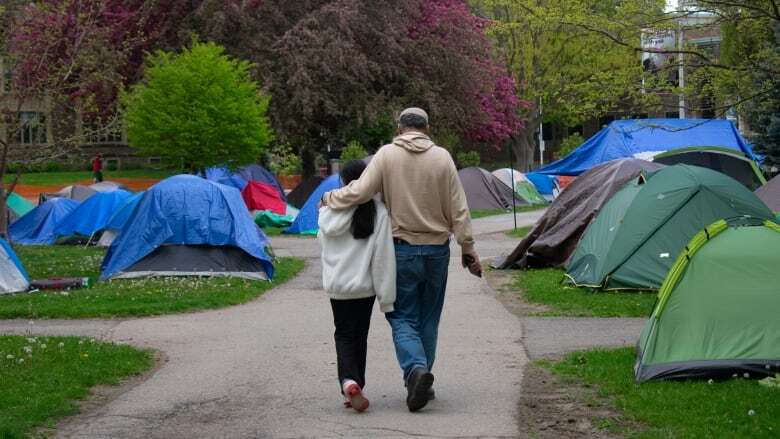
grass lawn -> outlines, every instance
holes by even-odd
[[[244,303],[258,297],[266,291],[290,279],[303,269],[305,264],[303,260],[291,258],[278,258],[273,282],[257,281],[234,278],[210,278],[176,277],[141,279],[126,279],[95,283],[89,288],[66,291],[52,291],[0,296],[0,318],[64,318],[123,317],[168,314],[224,307]],[[17,246],[17,253],[33,279],[57,277],[89,277],[93,282],[99,277],[99,269],[105,250],[101,248],[88,248],[77,246]]]
[[[554,363],[542,362],[543,366],[548,367],[556,374],[564,378],[594,388],[598,395],[628,418],[638,422],[642,428],[638,431],[622,431],[627,437],[636,438],[776,438],[780,433],[780,394],[778,390],[761,386],[754,380],[740,378],[714,382],[710,384],[706,381],[654,381],[638,384],[634,383],[633,367],[636,354],[631,347],[613,350],[595,350],[570,354],[563,361]]]
[[[0,336],[0,380],[2,387],[0,394],[0,438],[21,438],[31,436],[37,427],[52,427],[58,418],[76,413],[78,408],[74,401],[85,399],[89,394],[89,389],[97,384],[114,385],[124,378],[142,373],[153,366],[153,354],[149,351],[141,351],[130,347],[98,342],[88,339],[72,337],[46,337]]]
[[[520,227],[516,229],[505,232],[507,236],[520,239],[520,238],[524,238],[531,230],[534,226],[528,226],[524,227]]]
[[[482,218],[485,217],[499,215],[509,214],[513,213],[511,208],[507,210],[503,209],[474,209],[470,210],[472,219]],[[518,213],[540,210],[549,206],[545,204],[541,205],[529,205],[517,206],[514,210]]]
[[[531,303],[544,305],[551,310],[541,313],[546,316],[601,317],[647,317],[651,312],[656,300],[656,292],[636,292],[632,291],[614,292],[595,291],[585,288],[578,288],[562,283],[564,276],[564,270],[555,268],[522,270],[518,273],[514,286],[514,290],[522,290],[525,300]]]
[[[52,172],[32,173],[22,174],[19,183],[29,185],[67,185],[86,180],[92,180],[92,173],[89,171],[69,171],[67,172]],[[104,179],[109,180],[116,178],[138,178],[163,179],[168,177],[177,173],[177,171],[165,170],[139,169],[141,170],[122,170],[116,171],[104,170]],[[6,182],[10,182],[14,178],[14,174],[6,174],[5,178]]]

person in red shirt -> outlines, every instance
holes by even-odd
[[[102,165],[102,161],[101,154],[97,153],[92,161],[93,183],[103,182]]]

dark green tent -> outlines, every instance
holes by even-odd
[[[652,379],[673,378],[702,378],[724,376],[746,372],[755,378],[780,372],[780,261],[780,226],[771,221],[744,223],[720,220],[695,235],[677,259],[659,292],[659,300],[640,337],[635,368],[635,379],[640,382]]]
[[[722,173],[697,166],[677,165],[667,167],[649,175],[646,183],[629,182],[606,204],[584,234],[567,268],[567,275],[576,285],[614,289],[658,289],[679,253],[698,231],[721,218],[750,217],[772,220],[773,215],[763,202],[742,184]]]

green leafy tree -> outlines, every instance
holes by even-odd
[[[222,48],[214,43],[195,43],[178,54],[159,51],[148,59],[144,79],[122,98],[129,143],[143,154],[182,161],[195,169],[218,165],[234,167],[253,162],[264,153],[273,136],[266,115],[270,98],[259,92],[257,84],[250,79],[251,64],[227,56]]]
[[[481,161],[479,153],[476,151],[472,151],[464,152],[466,151],[457,153],[456,158],[457,163],[460,168],[463,168],[479,166]]]
[[[558,158],[562,158],[569,154],[575,149],[585,142],[585,140],[580,133],[574,133],[565,138],[561,143],[558,152]]]
[[[629,25],[656,10],[662,10],[664,2],[652,0],[630,0],[621,2],[580,0],[471,0],[471,4],[480,14],[493,20],[488,32],[503,50],[509,70],[514,74],[520,98],[529,103],[523,114],[528,129],[514,139],[514,148],[522,170],[531,168],[536,131],[541,122],[574,126],[622,106],[650,105],[654,95],[643,93],[643,72],[639,54],[631,47],[615,43],[604,35],[586,27],[618,22],[626,24],[621,37],[639,46],[642,27]]]
[[[361,143],[357,141],[351,141],[342,149],[340,157],[341,161],[344,162],[352,160],[361,160],[369,154],[367,152]]]

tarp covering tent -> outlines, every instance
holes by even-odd
[[[122,229],[134,211],[144,194],[143,192],[133,194],[133,195],[125,200],[123,204],[119,207],[109,219],[97,244],[100,246],[110,246],[116,237]]]
[[[35,204],[13,192],[8,195],[6,202],[9,216],[9,224],[10,224],[17,220],[35,208]]]
[[[104,181],[96,183],[89,186],[88,187],[98,192],[108,192],[118,190],[122,190],[129,191],[128,186],[122,183],[111,181]]]
[[[661,169],[663,165],[637,159],[619,159],[599,165],[577,178],[567,189],[563,190],[532,229],[511,254],[504,259],[495,261],[493,267],[504,269],[515,266],[521,268],[528,267],[565,266],[586,228],[605,203],[627,182],[636,179],[645,173]]]
[[[323,181],[324,179],[318,176],[313,176],[304,180],[292,191],[287,196],[288,203],[297,208],[301,209],[312,194]]]
[[[539,174],[534,172],[525,173],[526,178],[533,183],[539,193],[547,198],[551,199],[557,196],[560,191],[558,187],[557,180],[554,176]]]
[[[780,212],[780,174],[755,191],[755,193],[773,212]]]
[[[60,222],[56,224],[54,232],[57,237],[67,237],[77,235],[90,238],[96,233],[104,229],[109,220],[114,214],[132,194],[123,190],[114,190],[116,191],[98,193],[92,196],[82,203]]]
[[[12,224],[9,228],[9,234],[12,241],[16,244],[31,245],[53,245],[56,239],[55,230],[56,225],[71,214],[76,209],[80,203],[77,201],[65,198],[54,198],[46,201]]]
[[[659,299],[640,337],[635,368],[635,378],[639,382],[655,379],[679,379],[728,377],[735,373],[749,373],[753,378],[780,373],[780,288],[780,226],[770,221],[751,225],[720,220],[696,234],[676,260],[659,293]]]
[[[253,279],[271,279],[273,275],[273,264],[265,249],[269,242],[253,221],[237,189],[190,175],[178,175],[161,181],[146,191],[120,233],[109,249],[102,264],[101,279],[155,276],[232,276]]]
[[[289,227],[294,221],[295,217],[290,215],[283,215],[277,214],[271,211],[260,211],[255,214],[254,219],[255,223],[261,228],[272,227],[282,228]]]
[[[270,185],[278,192],[279,196],[283,201],[287,201],[286,195],[284,189],[275,176],[267,169],[257,164],[251,164],[239,169],[237,174],[248,182],[258,182]]]
[[[602,208],[581,239],[567,269],[567,275],[576,285],[612,289],[658,289],[678,255],[693,236],[704,227],[721,218],[749,217],[763,219],[772,219],[773,215],[762,201],[737,181],[719,172],[697,166],[674,165],[650,174],[645,184],[629,182]]]
[[[767,181],[764,177],[755,161],[748,158],[743,154],[739,152],[717,148],[683,148],[660,154],[654,157],[653,161],[667,165],[684,164],[706,167],[728,175],[741,183],[751,190],[755,190]]]
[[[251,164],[240,168],[234,174],[228,169],[224,167],[212,167],[205,170],[206,179],[235,187],[242,191],[245,182],[250,182],[254,181],[268,184],[274,187],[279,194],[280,198],[286,202],[287,199],[283,188],[274,175],[262,166],[255,164]],[[235,178],[239,176],[240,180]]]
[[[516,194],[522,198],[527,204],[546,204],[547,200],[539,193],[533,183],[530,182],[523,173],[507,168],[504,168],[493,171],[492,174],[498,178],[501,182],[510,187],[514,188]]]
[[[576,176],[604,162],[621,158],[637,158],[649,160],[658,154],[677,149],[695,147],[717,147],[735,151],[756,162],[756,157],[750,147],[731,121],[716,119],[635,119],[613,121],[564,158],[536,170],[536,173],[551,175]]]
[[[272,186],[268,184],[255,181],[250,181],[241,192],[242,197],[249,210],[269,210],[281,215],[286,214],[287,206],[284,200],[280,198],[278,191]]]
[[[54,193],[47,193],[41,194],[41,202],[51,198],[61,197],[79,201],[84,201],[99,191],[87,186],[77,184],[64,187],[64,188],[59,191]]]
[[[248,182],[239,175],[236,174],[229,177],[222,178],[217,181],[218,183],[236,188],[240,191],[244,189],[248,183]]]
[[[511,188],[503,183],[496,177],[487,170],[477,167],[470,167],[459,170],[458,174],[467,198],[467,202],[469,209],[506,209],[512,207],[512,197],[515,196],[515,205],[528,205],[526,201],[515,195]]]
[[[10,245],[6,240],[0,238],[0,294],[6,294],[24,291],[29,288],[29,278],[23,266]]]
[[[316,235],[319,230],[318,221],[318,215],[319,213],[318,206],[324,193],[340,188],[342,186],[339,174],[335,174],[323,180],[320,184],[310,195],[308,199],[303,206],[293,224],[284,231],[285,234],[303,234]]]

